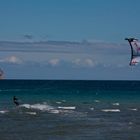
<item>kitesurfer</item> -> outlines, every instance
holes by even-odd
[[[19,106],[19,102],[17,97],[15,96],[13,96],[13,101],[16,106]]]

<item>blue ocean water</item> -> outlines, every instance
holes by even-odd
[[[0,140],[32,140],[30,139],[39,140],[63,140],[61,139],[70,140],[124,140],[122,139],[130,140],[139,140],[140,136],[140,81],[88,81],[56,80],[1,80],[0,83]],[[15,96],[19,99],[20,105],[16,107],[13,101],[13,96]]]

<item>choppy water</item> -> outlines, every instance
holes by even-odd
[[[0,140],[47,140],[63,140],[61,139],[70,140],[113,140],[124,140],[122,139],[131,140],[139,140],[140,136],[140,81],[80,81],[38,80],[5,80],[0,82]],[[12,99],[14,95],[18,98],[20,102],[20,106],[16,107],[14,104]]]

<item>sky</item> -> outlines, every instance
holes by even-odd
[[[98,80],[140,80],[139,72],[140,66],[131,67],[129,66],[130,56],[130,48],[128,44],[124,39],[126,37],[133,37],[140,38],[140,20],[139,16],[140,10],[140,0],[105,0],[107,1],[99,0],[11,0],[0,0],[0,68],[4,71],[6,79],[75,79]],[[9,51],[2,51],[6,49]],[[47,42],[51,41],[51,43]]]

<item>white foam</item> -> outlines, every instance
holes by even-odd
[[[75,110],[77,108],[74,106],[69,107],[71,106],[68,107],[63,107],[59,106],[58,109],[62,109],[69,110]]]
[[[50,109],[49,113],[57,114],[61,112],[60,111],[55,109],[51,110]]]
[[[42,104],[33,104],[35,105],[31,105],[32,110],[33,109],[36,109],[44,111],[53,109],[54,108],[48,105]]]
[[[120,109],[103,109],[100,111],[107,112],[120,112]]]
[[[57,108],[52,106],[46,104],[46,103],[44,104],[32,104],[34,105],[27,104],[23,104],[19,106],[22,107],[23,107],[27,109],[31,109],[35,110],[46,111],[49,113],[57,114],[62,113],[72,113],[69,111],[74,110],[77,108],[74,106],[58,106]],[[28,114],[32,115],[36,115],[36,112],[25,112]]]
[[[112,103],[112,105],[117,106],[121,105],[118,103]]]
[[[7,110],[1,110],[0,113],[2,114],[4,114],[10,111]]]
[[[35,112],[26,112],[26,114],[33,115],[37,115],[37,113]]]
[[[37,110],[44,111],[48,111],[46,112],[56,114],[60,113],[60,111],[49,105],[48,106],[45,102],[45,104],[32,104],[34,105],[26,104],[20,105],[20,107],[24,107],[24,108]],[[36,115],[35,113],[37,112],[26,112],[27,114]]]
[[[32,105],[28,104],[23,104],[21,105],[20,106],[20,107],[24,107],[28,109],[30,109],[30,106]]]
[[[94,110],[94,107],[91,107],[90,110]]]
[[[136,108],[132,108],[128,110],[137,111],[139,110]]]
[[[94,100],[94,102],[99,103],[101,101],[98,100]]]
[[[62,102],[66,102],[66,100],[62,100]]]
[[[19,106],[29,109],[34,109],[44,111],[48,111],[54,109],[53,107],[46,104],[32,104],[34,105],[27,104],[23,104]]]
[[[61,104],[63,102],[58,102],[60,101],[56,102],[57,104]]]

